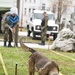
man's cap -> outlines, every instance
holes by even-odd
[[[18,10],[17,7],[11,7],[10,10],[10,14],[18,14]]]

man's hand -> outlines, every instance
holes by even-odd
[[[12,32],[13,32],[13,28],[9,27],[9,28],[11,31]]]

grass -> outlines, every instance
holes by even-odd
[[[19,27],[19,31],[25,31],[26,33],[27,29],[28,28],[23,27]]]
[[[10,48],[0,47],[0,52],[2,53],[5,64],[9,75],[14,75],[15,73],[15,64],[18,63],[18,75],[28,75],[28,58],[31,53],[27,52],[25,52],[20,48],[16,49],[18,48]],[[45,56],[49,58],[50,60],[54,60],[59,64],[60,72],[64,74],[62,75],[75,75],[75,62],[68,58],[61,56],[58,55],[49,50],[41,49],[35,49],[40,52]],[[75,58],[75,53],[60,52],[59,53],[66,55],[70,57]],[[2,68],[1,61],[0,63],[0,75],[4,75],[4,72]]]
[[[27,52],[25,52],[20,48],[10,48],[6,47],[8,48],[4,47],[0,47],[0,51],[2,54],[4,61],[5,64],[7,69],[8,75],[15,75],[15,66],[17,62],[18,64],[18,75],[28,75],[28,58],[31,53]],[[63,57],[65,56],[65,55],[70,57],[74,59],[75,59],[75,53],[63,52],[58,52],[56,49],[55,53],[56,52],[63,54],[64,56],[60,56],[56,54],[49,50],[45,49],[35,49],[40,52],[45,56],[51,60],[55,60],[58,64],[60,69],[60,72],[64,74],[62,75],[75,75],[75,61],[74,61],[69,58]],[[29,37],[30,38],[26,38],[26,42],[36,43],[40,43],[40,38],[37,38],[37,41],[36,39],[34,40]],[[4,70],[3,70],[1,62],[0,63],[0,75],[5,75],[4,72]],[[48,44],[48,40],[46,40],[46,44]],[[21,29],[24,31],[26,31],[26,29]],[[0,36],[0,39],[4,37],[2,36]],[[50,41],[50,45],[52,42],[53,41]]]

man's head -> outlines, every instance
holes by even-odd
[[[45,17],[47,15],[45,11],[43,14]]]

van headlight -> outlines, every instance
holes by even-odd
[[[36,30],[41,30],[41,26],[37,25],[36,28]]]
[[[56,31],[57,29],[57,27],[53,27],[53,30]]]

